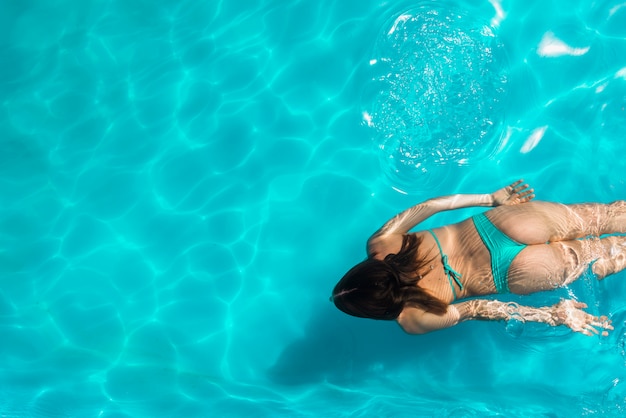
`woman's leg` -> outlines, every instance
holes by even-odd
[[[620,236],[612,236],[600,239],[604,251],[604,255],[596,260],[595,261],[592,266],[593,273],[601,280],[607,276],[623,270],[626,268],[626,237]]]
[[[512,293],[521,294],[527,294],[539,291],[549,290],[570,284],[590,269],[600,279],[618,272],[626,268],[626,237],[616,236],[603,238],[590,238],[578,240],[555,242],[548,244],[530,245],[520,252],[514,260],[508,272],[509,287]]]
[[[614,233],[626,233],[626,202],[618,201],[608,204],[593,203],[568,205],[548,202],[535,201],[511,206],[501,206],[487,212],[487,216],[496,227],[516,241],[526,244],[537,244],[549,242],[571,240],[588,236],[597,236]]]

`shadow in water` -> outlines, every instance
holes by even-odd
[[[268,372],[269,379],[279,384],[295,385],[323,381],[334,383],[346,383],[359,381],[366,376],[374,377],[380,374],[401,369],[405,372],[412,369],[423,368],[425,364],[436,372],[439,367],[442,373],[447,373],[446,365],[450,364],[448,358],[455,355],[458,350],[465,350],[468,345],[479,344],[476,333],[468,333],[469,328],[464,327],[418,336],[405,334],[394,321],[376,321],[350,317],[338,311],[334,307],[329,305],[308,324],[304,337],[294,341],[285,348],[275,364]],[[430,359],[436,359],[440,364],[433,364]]]
[[[541,379],[531,369],[540,363],[545,369],[559,364],[577,363],[588,357],[591,350],[603,351],[608,347],[614,351],[618,344],[615,334],[624,334],[618,329],[607,339],[588,339],[572,332],[565,327],[552,327],[542,324],[530,323],[522,324],[522,330],[513,329],[503,322],[470,321],[451,328],[424,335],[409,335],[404,333],[394,321],[376,321],[346,316],[329,303],[317,306],[316,314],[306,326],[304,336],[288,344],[268,372],[268,377],[277,384],[294,385],[322,382],[346,384],[393,375],[397,372],[420,378],[427,378],[455,385],[491,385],[505,374],[511,373],[523,380]],[[588,278],[579,281],[568,288],[526,296],[499,295],[498,300],[511,300],[527,306],[547,306],[574,295],[589,304],[588,312],[595,314],[606,313],[605,307],[599,307],[595,292],[598,282]],[[572,367],[567,373],[576,372]]]

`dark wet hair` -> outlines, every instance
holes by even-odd
[[[421,239],[411,233],[403,236],[402,249],[396,254],[388,254],[383,261],[371,257],[349,270],[334,288],[332,299],[336,307],[347,314],[358,317],[385,320],[392,320],[396,319],[405,306],[414,306],[439,315],[446,313],[448,304],[433,296],[425,290],[416,285],[426,271],[427,265],[432,259],[426,260],[417,258],[417,249],[421,243]]]

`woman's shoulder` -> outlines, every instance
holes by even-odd
[[[411,334],[420,334],[424,333],[421,328],[420,323],[421,318],[425,312],[425,310],[419,308],[413,307],[405,307],[395,321],[399,324],[399,325],[406,333]]]
[[[367,240],[367,252],[368,256],[374,258],[383,260],[388,254],[396,254],[401,250],[403,241],[403,234],[395,233],[387,234],[374,235]]]
[[[369,257],[383,260],[388,254],[397,254],[402,250],[405,235],[411,235],[416,236],[421,242],[428,233],[427,231],[418,231],[405,234],[397,233],[382,235],[374,235],[368,239],[367,246],[367,253]]]

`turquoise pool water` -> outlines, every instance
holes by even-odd
[[[331,288],[347,269],[364,257],[365,239],[391,215],[428,197],[459,192],[489,192],[523,176],[543,200],[609,202],[626,197],[626,5],[619,1],[513,0],[431,2],[331,0],[248,1],[28,0],[0,3],[0,417],[321,417],[493,417],[623,416],[626,412],[626,274],[620,274],[600,283],[584,278],[568,289],[523,298],[523,303],[541,306],[572,295],[589,304],[591,312],[611,314],[616,330],[607,338],[591,338],[529,324],[469,323],[428,336],[407,336],[394,324],[348,318],[327,302]],[[470,210],[438,215],[427,226],[453,222],[470,214]]]

